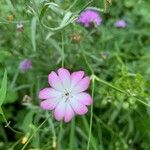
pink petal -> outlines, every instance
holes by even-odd
[[[82,79],[84,75],[84,71],[76,71],[78,72],[73,72],[71,75],[71,88],[72,88]]]
[[[48,99],[60,96],[61,93],[55,90],[56,89],[49,88],[46,88],[42,89],[39,93],[39,99]]]
[[[83,115],[87,113],[88,111],[87,107],[85,105],[81,103],[77,100],[73,98],[70,100],[70,102],[72,107],[76,114],[81,115]]]
[[[42,109],[47,110],[51,110],[55,109],[56,105],[57,106],[61,99],[57,98],[52,98],[54,99],[49,99],[42,101],[41,100],[40,106]]]
[[[48,81],[50,85],[50,86],[59,91],[63,91],[64,88],[63,87],[61,83],[61,80],[60,79],[54,71],[53,71],[49,74],[48,79]]]
[[[81,103],[85,105],[91,105],[93,101],[91,96],[87,93],[86,92],[82,92],[80,93],[75,95],[75,98]]]
[[[68,102],[66,105],[66,109],[64,119],[65,122],[69,122],[74,116],[75,114],[72,108]]]
[[[58,70],[58,74],[63,86],[64,86],[65,89],[69,89],[70,87],[70,81],[71,83],[70,78],[70,73],[67,69],[61,68],[59,69]]]
[[[90,82],[90,78],[89,77],[85,77],[79,81],[73,89],[74,90],[71,92],[75,93],[79,93],[84,91],[87,90],[88,86],[89,87]]]
[[[57,106],[54,111],[54,116],[57,121],[58,121],[62,120],[65,114],[66,104],[66,102],[65,101],[61,101]]]

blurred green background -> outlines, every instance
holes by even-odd
[[[24,149],[33,150],[86,150],[88,141],[90,150],[150,150],[150,66],[150,1],[142,0],[130,0],[122,1],[112,0],[112,4],[106,1],[98,0],[55,0],[51,1],[45,0],[0,0],[0,83],[3,88],[2,81],[5,67],[7,70],[7,94],[2,106],[4,115],[0,115],[0,149],[7,150],[19,150]],[[62,66],[62,61],[64,61],[64,66],[72,71],[83,69],[90,77],[92,73],[100,79],[108,83],[95,81],[94,89],[94,98],[93,109],[89,108],[89,112],[84,116],[78,116],[74,118],[71,123],[64,123],[55,121],[52,116],[39,130],[38,126],[53,113],[40,110],[38,95],[39,90],[47,85],[47,76],[51,70],[56,70]],[[95,7],[101,10],[102,24],[96,28],[88,29],[74,22],[70,23],[69,21],[77,16],[87,7]],[[19,66],[20,62],[25,59],[32,59],[33,67],[29,71],[21,72]],[[118,19],[124,19],[127,23],[126,28],[118,28],[113,25]],[[71,17],[65,22],[63,27],[60,26],[62,19],[70,11]],[[93,114],[93,122],[90,124],[91,111]],[[92,124],[91,137],[89,141],[90,125]],[[23,24],[23,28],[17,29],[19,23]],[[79,41],[74,41],[75,36],[79,37]],[[116,88],[123,90],[125,93],[119,92]],[[28,144],[26,141],[33,135]],[[91,94],[92,85],[89,91]],[[53,7],[56,3],[58,7]],[[60,27],[59,31],[56,27]],[[9,128],[12,127],[15,131]]]

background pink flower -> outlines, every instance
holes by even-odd
[[[116,27],[121,28],[125,28],[127,24],[125,20],[122,19],[117,21],[114,23],[115,28]]]
[[[86,92],[83,92],[88,89],[90,81],[90,79],[88,76],[84,76],[84,71],[80,71],[74,72],[71,75],[70,73],[67,69],[61,68],[59,69],[58,70],[58,74],[53,71],[49,74],[48,79],[48,81],[51,87],[45,88],[39,92],[39,98],[42,100],[40,104],[40,107],[45,110],[53,110],[55,119],[59,121],[64,120],[65,122],[69,122],[75,115],[82,115],[86,114],[88,110],[86,106],[91,105],[92,103],[92,99],[90,95]]]
[[[93,25],[97,27],[97,26],[101,24],[102,20],[102,19],[98,11],[90,9],[86,9],[88,10],[83,11],[80,15],[77,20],[77,23],[82,24],[86,27],[90,27],[92,25],[93,27]]]
[[[32,61],[28,59],[25,59],[21,61],[19,65],[20,70],[23,72],[28,71],[26,70],[32,69]]]

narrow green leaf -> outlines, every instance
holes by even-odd
[[[3,111],[0,105],[0,113],[2,116],[3,113]]]
[[[40,23],[48,7],[48,5],[46,5],[42,8],[39,18]]]
[[[24,119],[22,125],[20,127],[25,133],[28,132],[30,127],[29,127],[31,123],[32,125],[33,117],[33,116],[35,113],[34,109],[32,112],[32,110],[30,111],[25,115],[27,116],[24,116]]]
[[[57,42],[51,38],[49,38],[49,40],[52,46],[62,55],[62,51],[61,48]]]
[[[39,20],[42,26],[43,26],[48,29],[52,31],[56,31],[61,29],[65,27],[76,20],[77,16],[78,15],[72,15],[72,13],[70,12],[66,12],[63,10],[57,5],[53,3],[46,3],[42,9],[40,14],[39,16]],[[52,10],[54,12],[60,15],[63,15],[63,18],[60,24],[57,25],[59,26],[54,27],[50,27],[46,25],[43,21],[43,18],[46,13],[46,12],[48,8]]]
[[[35,50],[36,52],[36,38],[35,40],[36,36],[36,18],[34,16],[31,23],[31,39],[34,52]]]
[[[43,7],[40,14],[39,19],[40,23],[45,14],[47,10],[47,8],[49,8],[53,11],[62,15],[63,15],[64,11],[63,13],[63,10],[59,7],[60,6],[52,2],[48,3],[46,3]]]
[[[66,26],[64,25],[68,23],[66,22],[69,22],[70,17],[71,19],[72,13],[71,12],[67,12],[64,17],[60,25],[61,26]]]
[[[0,92],[0,107],[1,107],[6,97],[7,87],[7,70],[5,70],[4,74],[1,85]]]

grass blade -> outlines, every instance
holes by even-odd
[[[0,107],[1,107],[6,97],[7,87],[7,70],[5,70],[4,74],[1,85],[0,92]],[[1,113],[1,112],[0,111],[0,113]]]
[[[34,16],[31,23],[31,38],[33,49],[33,51],[36,51],[36,18]]]

